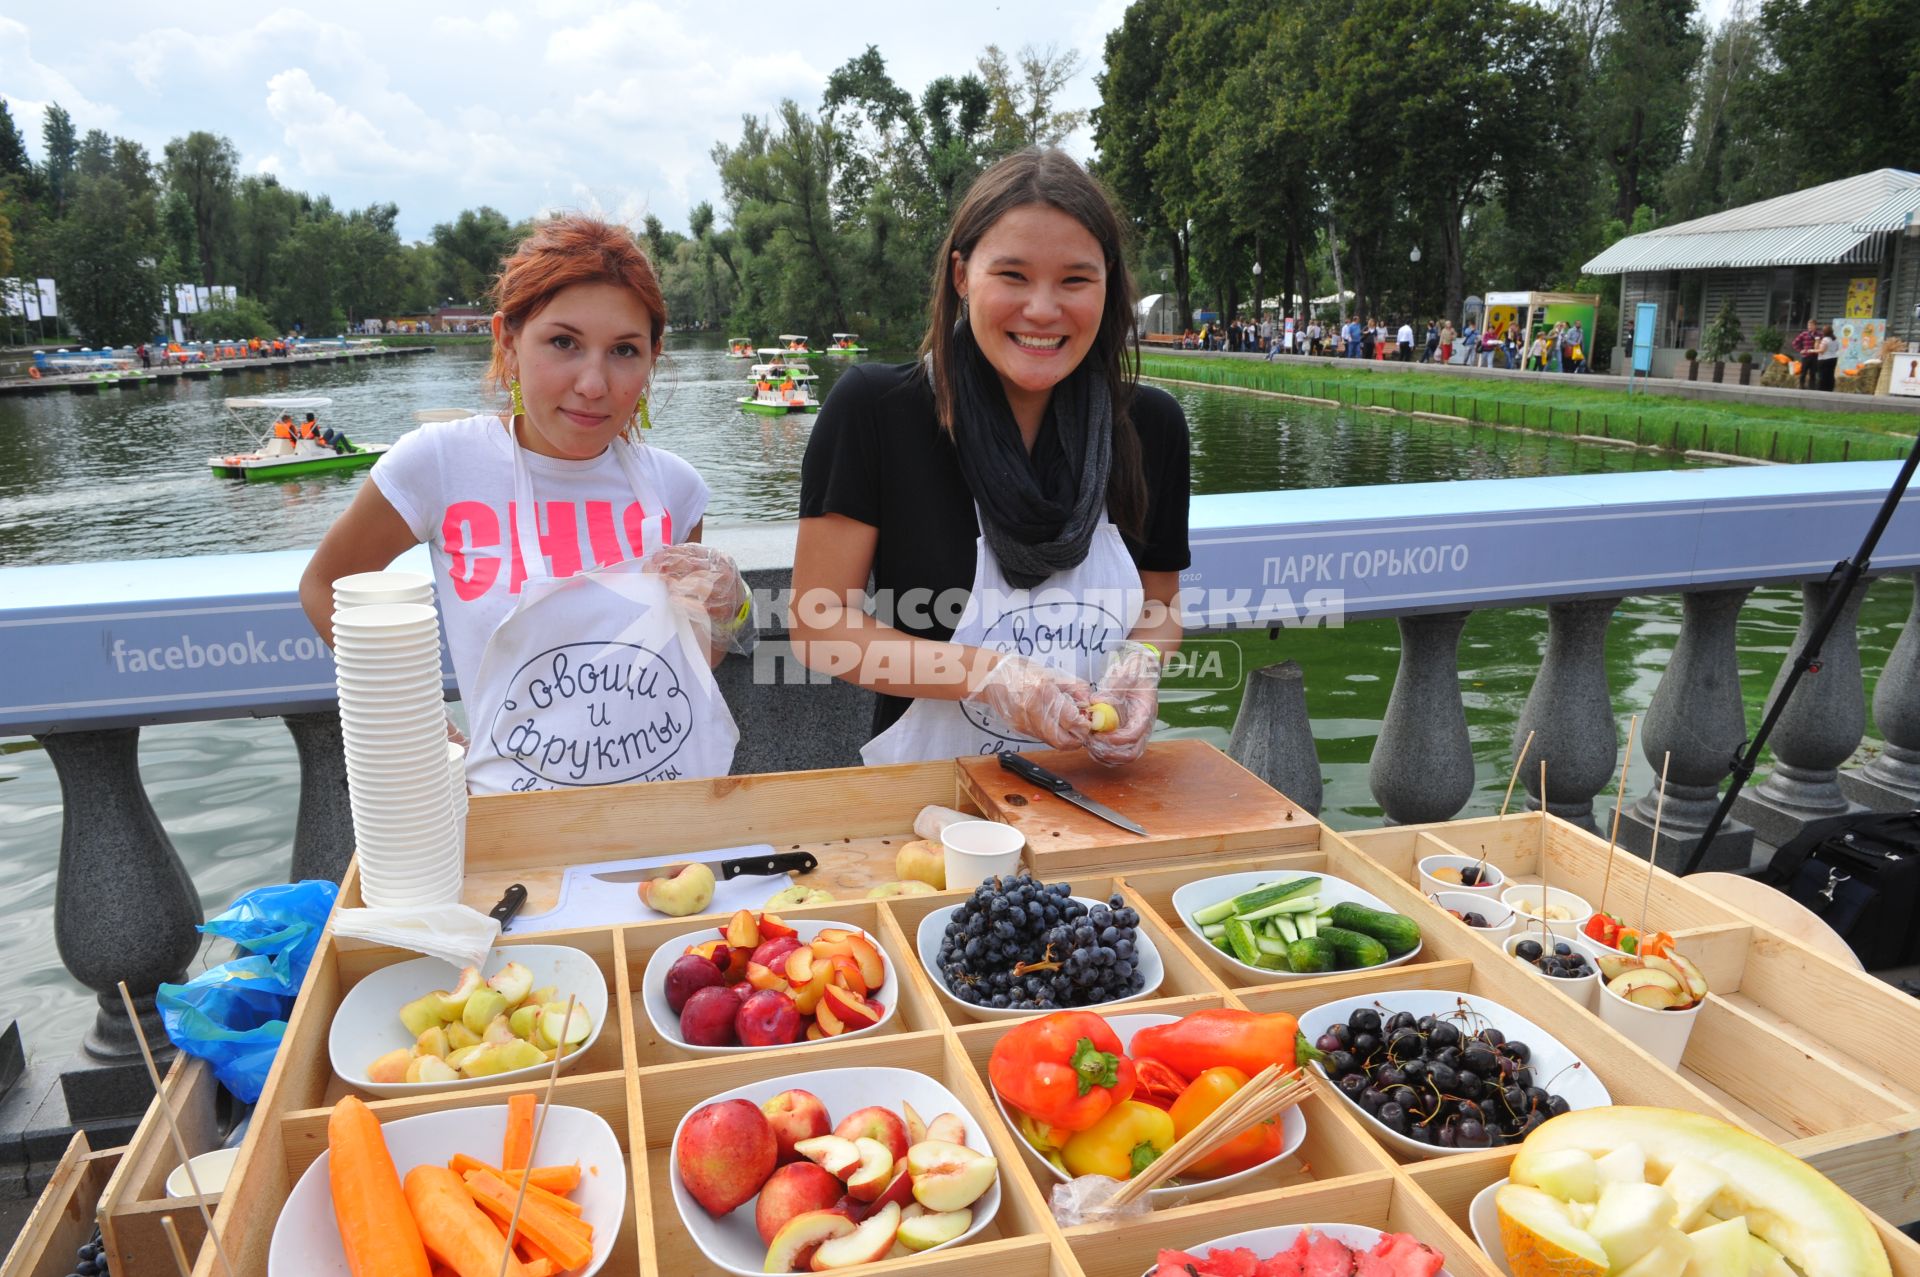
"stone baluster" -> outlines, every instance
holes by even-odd
[[[1683,593],[1681,631],[1639,730],[1643,753],[1655,772],[1654,786],[1621,816],[1620,845],[1643,856],[1650,850],[1657,810],[1660,817],[1659,865],[1677,871],[1699,840],[1719,802],[1720,788],[1747,733],[1739,673],[1736,624],[1750,587]],[[1745,868],[1751,856],[1753,830],[1731,818],[1717,833],[1705,868]],[[1660,803],[1658,778],[1664,758],[1670,756],[1664,808]]]
[[[1318,816],[1323,800],[1323,781],[1307,710],[1301,666],[1289,659],[1254,671],[1248,680],[1245,694],[1234,724],[1229,749],[1230,757],[1307,811]]]
[[[99,1011],[82,1044],[87,1055],[106,1063],[139,1062],[138,1044],[115,983],[125,981],[136,1002],[146,1036],[158,1055],[172,1053],[152,1001],[159,983],[182,981],[199,945],[196,925],[204,919],[200,897],[145,794],[138,768],[138,728],[53,733],[37,738],[51,759],[61,786],[64,810],[54,920],[57,949],[70,974],[98,995]]]
[[[1866,708],[1856,629],[1858,607],[1867,587],[1864,582],[1852,591],[1822,647],[1817,669],[1802,677],[1768,741],[1776,765],[1759,786],[1741,792],[1733,813],[1752,826],[1759,840],[1776,847],[1791,841],[1810,822],[1867,810],[1848,799],[1838,783],[1838,767],[1850,757],[1864,736]],[[1802,584],[1803,610],[1798,632],[1767,699],[1770,706],[1828,603],[1834,585],[1822,581]]]
[[[1839,782],[1849,798],[1880,811],[1906,811],[1920,808],[1920,573],[1916,573],[1913,604],[1903,630],[1879,678],[1872,704],[1873,719],[1883,744],[1882,752],[1862,769],[1841,772]]]
[[[335,710],[283,715],[283,721],[293,738],[301,767],[300,799],[292,853],[291,880],[326,879],[339,884],[352,857],[355,844],[339,712]]]
[[[1369,785],[1390,824],[1413,824],[1446,821],[1458,813],[1472,794],[1475,772],[1458,675],[1458,641],[1470,613],[1456,612],[1396,618],[1402,639],[1397,676],[1370,764]]]
[[[1549,629],[1543,661],[1516,725],[1511,758],[1517,756],[1530,731],[1534,739],[1521,770],[1521,781],[1527,788],[1529,810],[1540,808],[1540,764],[1545,761],[1550,813],[1594,831],[1593,799],[1614,777],[1618,743],[1605,666],[1606,630],[1620,598],[1557,602],[1548,605]]]

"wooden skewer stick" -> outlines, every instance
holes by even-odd
[[[1620,778],[1616,791],[1602,891],[1597,906],[1599,912],[1604,914],[1623,803],[1628,772],[1630,768],[1638,715],[1632,715],[1630,719],[1626,750],[1622,765]]]
[[[133,1029],[155,1093],[155,1102],[160,1109],[169,1131],[174,1148],[185,1170],[208,1235],[220,1259],[223,1270],[231,1277],[234,1272],[214,1225],[212,1214],[204,1200],[204,1195],[171,1106],[167,1100],[160,1075],[133,1000],[125,981],[118,981],[117,987]]]
[[[1140,1174],[1128,1181],[1109,1202],[1109,1208],[1122,1208],[1165,1181],[1176,1176],[1191,1163],[1258,1122],[1265,1121],[1302,1099],[1311,1086],[1297,1069],[1283,1074],[1278,1065],[1270,1065],[1171,1147]]]
[[[1640,917],[1640,929],[1643,939],[1647,931],[1646,923],[1650,900],[1651,888],[1656,869],[1661,823],[1667,789],[1667,775],[1672,753],[1666,751],[1663,760],[1652,840],[1650,845],[1646,881]]]
[[[1548,920],[1550,894],[1549,881],[1549,871],[1550,863],[1547,842],[1548,813],[1546,776],[1548,763],[1543,758],[1540,763],[1540,818],[1537,856],[1542,889],[1539,907],[1539,923],[1544,939],[1549,942],[1544,946],[1550,953],[1553,948],[1551,941],[1552,934]]]
[[[161,1226],[167,1238],[180,1277],[192,1277],[191,1268],[186,1258],[184,1250],[171,1215],[162,1215]]]
[[[570,994],[555,1055],[551,1065],[544,1093],[539,1105],[532,1142],[528,1151],[528,1164],[521,1174],[516,1204],[506,1232],[499,1273],[499,1277],[504,1277],[512,1260],[518,1220],[527,1197],[527,1189],[532,1179],[531,1168],[539,1164],[536,1157],[547,1116],[550,1111],[552,1094],[557,1080],[560,1062],[565,1053],[566,1040],[577,995]]]
[[[1534,735],[1534,731],[1530,729],[1516,760],[1499,814],[1500,818],[1504,819],[1521,768]],[[1484,873],[1486,858],[1490,851],[1490,844],[1483,843],[1482,854],[1475,867],[1475,886],[1483,886],[1485,882]]]
[[[1502,819],[1506,814],[1517,779],[1534,735],[1534,731],[1530,730],[1516,759],[1514,766],[1499,815]]]

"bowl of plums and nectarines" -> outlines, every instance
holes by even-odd
[[[687,934],[661,944],[650,957],[642,976],[642,1002],[656,1034],[667,1044],[696,1055],[720,1055],[852,1036],[877,1030],[893,1016],[899,996],[893,961],[874,937],[854,926],[831,921],[781,918],[772,913],[741,910],[716,927]]]
[[[673,1138],[670,1188],[686,1230],[710,1261],[741,1276],[848,1268],[959,1244],[982,1232],[1000,1204],[999,1168],[980,1124],[944,1085],[920,1072],[900,1068],[863,1067],[817,1071],[750,1084],[720,1094],[683,1116]]]

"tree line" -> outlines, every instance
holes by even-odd
[[[1465,295],[1486,289],[1539,288],[1601,292],[1600,349],[1612,335],[1613,289],[1580,276],[1580,265],[1618,237],[1876,168],[1910,164],[1902,128],[1920,102],[1920,27],[1880,0],[1742,0],[1710,26],[1687,0],[1324,0],[1135,0],[1104,44],[1092,112],[1062,110],[1061,95],[1083,68],[1078,52],[994,47],[920,87],[899,84],[873,46],[833,71],[817,106],[788,100],[712,148],[722,198],[693,207],[684,232],[647,217],[643,229],[676,324],[749,333],[856,331],[890,344],[918,337],[935,253],[953,209],[982,169],[1020,146],[1055,144],[1091,124],[1099,172],[1136,231],[1131,260],[1144,292],[1171,293],[1181,314],[1246,312],[1254,291],[1299,314],[1291,299],[1351,293],[1354,314],[1459,320]],[[0,275],[55,275],[76,327],[96,340],[122,340],[143,325],[164,282],[236,283],[254,321],[321,332],[366,317],[419,312],[443,301],[474,302],[529,224],[483,206],[434,227],[430,241],[401,243],[392,203],[345,211],[265,175],[239,176],[233,144],[205,131],[168,142],[162,157],[96,130],[79,139],[64,110],[48,109],[38,164],[0,102]]]

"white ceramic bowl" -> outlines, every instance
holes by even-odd
[[[580,1217],[593,1227],[592,1259],[568,1277],[593,1277],[611,1255],[628,1204],[626,1159],[608,1122],[590,1110],[556,1105],[548,1111],[537,1152],[541,1165],[578,1161],[586,1172],[570,1198],[583,1207]],[[268,1261],[268,1277],[352,1277],[342,1248],[329,1185],[329,1153],[324,1149],[301,1177],[281,1209],[273,1231]],[[416,1165],[442,1165],[457,1152],[489,1161],[497,1160],[504,1139],[508,1109],[502,1104],[475,1108],[458,1108],[384,1122],[382,1134],[401,1179]]]
[[[1497,943],[1502,942],[1512,930],[1516,920],[1515,913],[1496,898],[1467,891],[1455,890],[1434,893],[1429,897],[1443,909],[1459,910],[1463,915],[1469,912],[1477,912],[1488,920],[1489,924],[1486,928],[1469,927],[1474,933]]]
[[[662,1040],[690,1054],[725,1056],[777,1049],[764,1046],[698,1046],[686,1043],[680,1034],[680,1017],[669,1008],[664,989],[667,970],[693,944],[718,938],[714,927],[684,934],[655,948],[642,975],[641,998],[651,1024]],[[874,1025],[821,1041],[840,1041],[875,1033],[892,1019],[898,1003],[897,961],[874,935],[850,924],[829,920],[785,919],[797,934],[796,938],[811,941],[823,930],[838,928],[863,935],[880,953],[885,966],[885,977],[880,987],[868,995],[883,1006],[882,1018]],[[813,1044],[803,1039],[789,1047],[805,1047]]]
[[[1351,903],[1386,912],[1395,912],[1386,902],[1354,884],[1329,875],[1299,870],[1277,870],[1239,873],[1200,879],[1183,885],[1173,893],[1172,902],[1183,923],[1193,934],[1195,944],[1206,948],[1225,961],[1255,977],[1256,983],[1325,977],[1328,973],[1299,973],[1262,968],[1242,962],[1217,948],[1201,936],[1193,915],[1201,909],[1267,884],[1287,882],[1314,876],[1321,880],[1317,894],[1324,905]],[[1337,974],[1395,966],[1408,962],[1418,955],[1423,945],[1417,944],[1412,950],[1369,968],[1341,968]]]
[[[1208,1180],[1196,1180],[1173,1186],[1151,1189],[1147,1195],[1152,1209],[1164,1209],[1188,1200],[1201,1200],[1219,1196],[1298,1151],[1307,1134],[1307,1122],[1296,1104],[1284,1111],[1281,1119],[1283,1146],[1273,1158],[1237,1173]],[[1071,1177],[1039,1154],[1020,1131],[1018,1120],[995,1090],[995,1103],[1033,1167],[1042,1175],[1062,1184]],[[1124,1049],[1130,1052],[1134,1034],[1142,1028],[1176,1022],[1180,1017],[1162,1013],[1137,1013],[1103,1017],[1119,1038]]]
[[[1300,1225],[1287,1225],[1251,1230],[1218,1238],[1182,1249],[1189,1255],[1202,1256],[1211,1249],[1250,1249],[1257,1259],[1264,1260],[1290,1249],[1299,1233],[1308,1230],[1327,1236],[1355,1250],[1368,1252],[1385,1235],[1382,1231],[1363,1226],[1337,1223],[1312,1223]],[[1159,1268],[1156,1264],[1145,1270],[1141,1277],[1153,1277]],[[1436,1277],[1451,1277],[1449,1270],[1442,1267]]]
[[[365,1079],[366,1066],[382,1055],[415,1042],[399,1019],[399,1008],[433,990],[452,990],[460,971],[441,959],[421,958],[391,965],[371,973],[350,989],[335,1013],[329,1032],[328,1051],[334,1072],[353,1088],[385,1098],[502,1085],[546,1076],[551,1065],[545,1064],[498,1074],[443,1083],[372,1083]],[[570,994],[591,1018],[591,1031],[579,1048],[561,1057],[560,1067],[564,1073],[590,1052],[607,1021],[609,1009],[606,981],[600,970],[584,952],[567,946],[526,944],[496,947],[482,970],[483,977],[495,974],[515,960],[532,971],[534,989],[552,985],[563,1002]]]
[[[217,1149],[191,1157],[188,1163],[177,1166],[169,1173],[165,1182],[165,1194],[171,1198],[186,1198],[194,1195],[194,1184],[196,1180],[202,1193],[211,1198],[217,1198],[222,1194],[240,1150],[236,1147]]]
[[[1596,954],[1592,947],[1575,937],[1557,935],[1550,937],[1554,943],[1566,943],[1574,952],[1584,954],[1593,972],[1589,976],[1573,979],[1549,976],[1514,955],[1518,945],[1529,939],[1545,943],[1537,923],[1531,923],[1524,929],[1516,929],[1502,942],[1503,948],[1515,964],[1529,969],[1536,977],[1590,1011],[1595,1009],[1600,981]]]
[[[1591,906],[1585,899],[1570,891],[1549,885],[1546,889],[1546,905],[1564,907],[1570,914],[1570,918],[1548,920],[1548,929],[1563,937],[1578,937],[1592,912]],[[1508,887],[1500,896],[1500,900],[1518,915],[1515,932],[1526,930],[1529,920],[1538,923],[1543,888],[1538,884],[1523,884]]]
[[[1488,1186],[1475,1196],[1470,1204],[1469,1223],[1473,1237],[1498,1270],[1508,1277],[1512,1277],[1512,1269],[1504,1245],[1499,1224],[1498,1210],[1495,1200],[1498,1190],[1511,1181],[1504,1178]]]
[[[928,1121],[943,1113],[956,1113],[967,1127],[966,1146],[992,1155],[985,1131],[957,1097],[936,1079],[909,1069],[865,1066],[792,1074],[731,1089],[691,1107],[678,1124],[669,1148],[676,1148],[685,1121],[706,1104],[741,1098],[759,1106],[788,1089],[804,1089],[819,1098],[835,1124],[859,1109],[876,1105],[897,1111],[904,1100]],[[760,1239],[755,1222],[756,1197],[718,1219],[707,1212],[692,1196],[681,1179],[676,1159],[670,1159],[670,1188],[685,1229],[703,1254],[716,1265],[741,1277],[759,1277],[764,1268],[768,1245]],[[969,1229],[958,1238],[924,1253],[963,1243],[980,1233],[994,1217],[1001,1202],[1001,1180],[1009,1171],[1002,1166],[994,1183],[972,1206],[973,1217]]]
[[[1483,864],[1478,858],[1451,854],[1435,854],[1420,859],[1416,865],[1422,891],[1430,895],[1441,892],[1464,892],[1492,898],[1497,896],[1509,885],[1498,867],[1490,863]],[[1458,869],[1470,867],[1481,864],[1491,882],[1486,886],[1468,887],[1457,881],[1450,882],[1434,876],[1434,870],[1446,868]]]
[[[932,911],[924,917],[917,931],[916,947],[919,958],[939,996],[953,1009],[980,1019],[1017,1019],[1042,1013],[1030,1010],[998,1009],[965,1003],[953,995],[941,971],[938,957],[944,930],[960,906],[954,905]],[[1069,1009],[1102,1011],[1149,997],[1157,991],[1165,976],[1164,962],[1143,926],[1136,929],[1135,968],[1142,981],[1140,990],[1127,997]],[[1077,896],[1071,898],[1090,908],[1106,902]]]
[[[1573,1110],[1603,1107],[1612,1104],[1610,1094],[1590,1068],[1553,1036],[1504,1006],[1481,997],[1444,990],[1405,990],[1357,996],[1317,1006],[1298,1017],[1301,1031],[1311,1042],[1335,1022],[1344,1023],[1355,1010],[1368,1007],[1385,1013],[1411,1012],[1416,1018],[1429,1014],[1466,1022],[1475,1029],[1493,1027],[1530,1048],[1529,1064],[1539,1085],[1564,1098]],[[1423,1160],[1478,1150],[1444,1148],[1419,1143],[1388,1128],[1334,1087],[1334,1092],[1382,1144],[1404,1157]],[[1326,1076],[1324,1068],[1316,1062],[1314,1068]],[[1545,1079],[1555,1079],[1550,1087]]]

